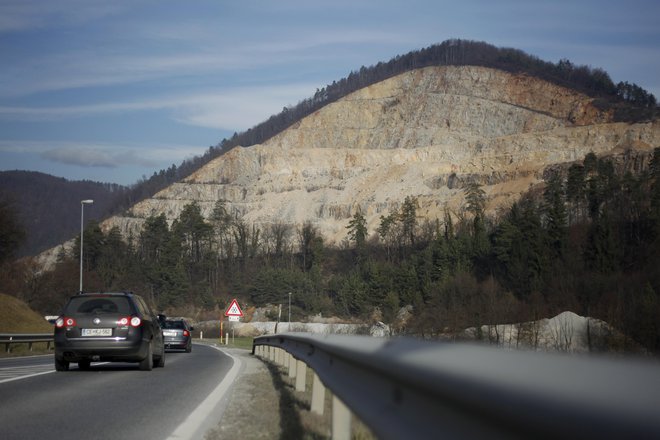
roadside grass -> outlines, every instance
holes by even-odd
[[[15,297],[0,293],[0,333],[53,333],[53,326],[35,311],[31,310],[27,304]],[[9,353],[5,344],[0,344],[0,357],[14,357],[30,355],[49,354],[53,352],[53,345],[47,350],[47,343],[33,343],[31,351],[28,343],[9,344]]]
[[[213,343],[218,344],[223,347],[234,348],[242,349],[252,351],[253,339],[255,338],[249,337],[238,337],[232,338],[230,335],[228,343],[225,343],[224,338],[221,344],[219,338],[213,338],[195,339],[195,342],[206,343],[212,344]]]

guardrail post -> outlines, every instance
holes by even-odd
[[[293,355],[289,354],[288,355],[288,377],[291,378],[295,378],[297,373],[296,366],[296,360]]]
[[[296,373],[295,390],[299,392],[304,392],[306,388],[306,377],[307,369],[306,371],[307,366],[304,362],[300,360],[296,360],[296,369],[297,369]]]
[[[318,375],[314,371],[313,380],[312,397],[311,408],[311,412],[315,413],[319,415],[323,415],[324,411],[325,395],[325,387],[321,381]]]
[[[351,436],[351,414],[349,409],[337,396],[333,396],[332,415],[332,440],[350,440]]]

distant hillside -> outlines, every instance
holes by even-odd
[[[598,99],[594,103],[603,111],[611,111],[614,121],[637,122],[652,120],[657,113],[657,102],[655,96],[634,83],[622,82],[615,84],[604,69],[575,64],[566,58],[554,63],[512,48],[500,48],[484,42],[454,39],[394,57],[388,61],[369,66],[362,66],[345,77],[317,90],[313,96],[303,100],[294,106],[286,107],[279,113],[241,133],[234,133],[232,137],[221,141],[207,150],[204,155],[185,160],[180,165],[156,172],[152,176],[133,185],[118,202],[113,213],[125,211],[138,202],[149,198],[161,190],[188,177],[208,163],[237,146],[245,147],[263,143],[320,109],[343,98],[356,91],[401,74],[420,68],[434,66],[476,66],[493,68],[515,74],[526,74]]]
[[[89,220],[100,220],[110,214],[117,201],[128,189],[120,185],[85,181],[72,181],[37,172],[21,171],[2,171],[0,175],[0,196],[10,200],[18,212],[19,218],[26,230],[26,239],[17,256],[34,255],[73,237],[80,231],[80,201],[84,199],[94,199],[94,204],[85,207],[85,223]]]
[[[236,133],[229,139],[224,139],[201,155],[152,174],[129,188],[86,181],[72,182],[36,173],[7,172],[0,179],[0,191],[6,190],[18,200],[28,234],[27,240],[19,255],[31,255],[74,237],[79,227],[79,203],[81,199],[92,198],[98,201],[89,211],[90,218],[99,219],[124,213],[140,202],[151,198],[160,191],[191,176],[215,159],[237,146],[250,146],[265,143],[319,110],[339,101],[352,93],[404,73],[431,66],[477,66],[491,68],[510,73],[528,75],[593,98],[591,106],[599,112],[611,114],[611,121],[641,122],[652,120],[657,111],[656,98],[637,85],[622,81],[615,85],[603,69],[574,64],[565,58],[556,63],[541,60],[520,50],[509,48],[499,48],[483,42],[453,39],[402,55],[369,67],[363,66],[346,77],[317,90],[314,95],[241,133]],[[32,177],[36,177],[32,183],[26,183]],[[73,185],[74,190],[65,189]]]

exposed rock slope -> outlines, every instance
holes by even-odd
[[[206,165],[188,178],[165,189],[152,198],[136,204],[124,217],[114,217],[103,223],[104,228],[118,226],[123,233],[138,234],[144,219],[151,215],[165,213],[169,220],[176,218],[186,204],[197,200],[206,216],[210,214],[217,200],[225,200],[227,208],[251,224],[285,223],[299,225],[306,221],[313,222],[328,241],[338,243],[345,238],[348,221],[359,206],[368,221],[370,234],[374,232],[380,216],[396,209],[406,196],[416,196],[420,202],[419,215],[440,219],[445,204],[456,210],[462,203],[461,186],[469,179],[476,179],[484,185],[491,209],[509,203],[532,185],[540,182],[546,166],[579,160],[592,151],[599,155],[628,149],[649,150],[660,144],[659,122],[639,124],[612,123],[610,114],[598,110],[589,97],[526,75],[516,75],[489,68],[445,66],[414,70],[360,90],[319,110],[263,144],[236,148]]]

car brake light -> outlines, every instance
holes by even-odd
[[[129,322],[129,318],[127,317],[123,317],[117,321],[117,325],[122,326],[127,326]]]
[[[184,336],[187,337],[191,334],[189,332],[188,330],[184,330],[183,333]]]
[[[132,317],[130,321],[130,325],[134,327],[137,327],[141,325],[141,319],[138,317]]]
[[[56,320],[55,324],[57,328],[70,327],[72,327],[76,325],[76,323],[75,319],[68,317],[60,317]]]

